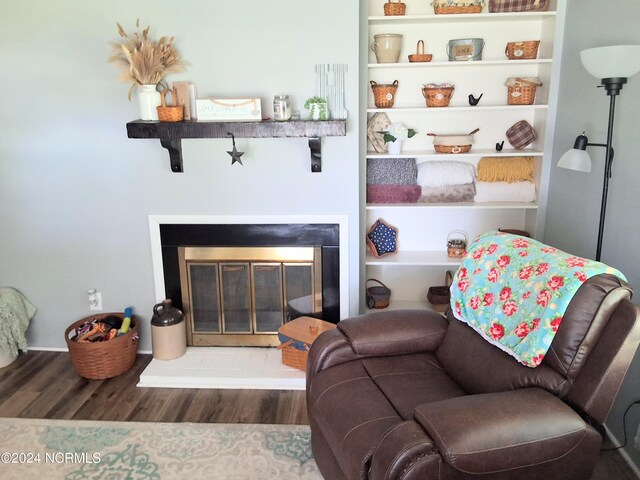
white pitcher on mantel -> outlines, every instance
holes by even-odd
[[[156,85],[140,85],[138,88],[138,100],[141,118],[143,120],[153,120],[157,121],[158,119],[157,107],[161,105],[161,95],[156,89]]]

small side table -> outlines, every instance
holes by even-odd
[[[282,350],[282,364],[305,371],[308,356],[308,352],[318,336],[325,331],[335,329],[337,325],[311,317],[303,316],[284,324],[278,331],[278,335],[281,343],[277,348]]]

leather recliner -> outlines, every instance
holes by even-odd
[[[591,477],[602,441],[601,429],[640,340],[638,309],[630,301],[631,291],[627,284],[610,274],[600,274],[587,280],[575,294],[545,358],[537,368],[528,368],[488,342],[449,312],[447,318],[427,310],[383,311],[343,320],[336,329],[322,334],[310,349],[307,367],[307,402],[314,457],[325,480],[536,479],[586,480]]]

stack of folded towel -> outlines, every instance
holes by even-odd
[[[429,161],[418,164],[417,168],[418,170],[417,180],[418,184],[421,188],[421,194],[420,201],[432,203],[451,202],[473,202],[476,191],[474,186],[475,172],[475,166],[469,163],[460,161],[450,161]]]
[[[379,159],[367,158],[367,180],[366,199],[367,203],[414,203],[418,201],[421,192],[420,187],[416,184],[417,174],[416,162],[414,158],[383,158]]]
[[[475,202],[534,202],[536,198],[536,189],[533,180],[535,161],[533,157],[484,157],[480,159],[477,169],[477,174]]]

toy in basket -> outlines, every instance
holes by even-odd
[[[84,318],[70,325],[65,332],[65,337],[72,363],[78,374],[86,379],[105,379],[114,377],[123,373],[130,369],[135,361],[139,338],[136,321],[127,308],[127,313],[105,313]]]
[[[277,348],[282,351],[282,364],[305,371],[309,351],[313,343],[320,334],[328,330],[335,329],[337,325],[311,317],[303,316],[286,323],[278,329],[278,336],[281,343]]]

